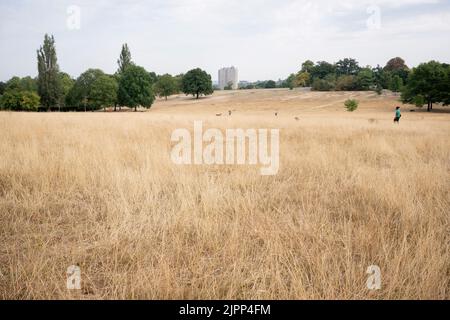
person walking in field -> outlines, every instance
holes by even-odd
[[[400,107],[396,107],[395,117],[394,119],[394,123],[400,124],[399,123],[401,116],[401,112]]]

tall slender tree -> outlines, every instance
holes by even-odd
[[[119,83],[121,77],[125,71],[128,67],[134,65],[132,61],[131,53],[127,44],[126,43],[122,45],[122,48],[121,53],[118,60],[117,61],[118,65],[118,69],[114,76],[115,77],[117,82]],[[117,111],[118,102],[117,100],[114,106],[114,111]],[[121,110],[121,106],[119,104],[119,110]]]
[[[129,66],[133,64],[130,51],[127,44],[125,44],[127,43],[123,44],[121,53],[119,58],[117,62],[119,66],[117,73],[122,74],[128,66]]]
[[[52,107],[60,106],[61,96],[61,91],[59,77],[59,67],[57,63],[57,60],[54,37],[46,34],[44,39],[44,43],[37,52],[38,66],[38,92],[41,98],[41,103],[50,111]]]

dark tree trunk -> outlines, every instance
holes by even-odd
[[[133,111],[137,112],[137,106],[135,106],[135,110]]]
[[[196,99],[199,99],[199,92],[197,92],[196,97]]]
[[[427,111],[430,112],[431,110],[431,103],[432,102],[428,101]]]

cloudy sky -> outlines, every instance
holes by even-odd
[[[240,80],[259,80],[284,78],[299,69],[302,61],[309,59],[314,61],[325,60],[333,62],[345,57],[354,57],[363,65],[385,64],[388,59],[397,56],[403,57],[410,66],[433,59],[450,63],[450,0],[314,0],[95,0],[0,0],[0,80],[4,81],[15,75],[19,76],[36,75],[36,50],[41,45],[45,32],[55,36],[60,68],[74,77],[89,68],[95,67],[110,73],[115,72],[122,43],[128,43],[135,63],[159,74],[165,73],[178,74],[195,67],[203,68],[212,74],[213,80],[217,80],[217,71],[221,66],[238,66]]]

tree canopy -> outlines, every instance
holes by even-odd
[[[44,40],[43,46],[37,51],[38,67],[38,91],[42,104],[49,110],[53,107],[59,106],[61,101],[61,91],[58,73],[59,73],[59,68],[57,60],[54,37],[46,34]]]
[[[407,70],[409,69],[407,65],[405,64],[405,60],[399,57],[396,57],[389,60],[384,68],[385,71],[395,72],[396,71],[403,70]]]
[[[92,106],[96,109],[104,108],[115,105],[117,101],[118,84],[116,80],[113,76],[104,74],[99,76],[92,84],[90,95]]]
[[[66,106],[66,98],[71,89],[74,85],[75,84],[75,80],[70,77],[71,76],[66,73],[62,72],[60,72],[58,76],[59,76],[59,79],[61,91],[61,99],[60,103],[61,107],[65,108]]]
[[[209,95],[213,93],[213,89],[211,77],[209,74],[199,68],[191,70],[184,75],[182,81],[182,91],[187,95],[192,95],[198,99],[200,95]]]
[[[88,109],[91,111],[97,110],[115,105],[117,101],[118,83],[114,76],[105,74],[101,69],[89,69],[78,77],[75,83],[69,91],[66,98],[66,105],[73,109],[87,111]]]
[[[6,83],[2,82],[0,82],[0,95],[1,95],[5,92],[6,88]]]
[[[3,84],[2,89],[0,101],[0,106],[2,109],[16,111],[37,111],[40,103],[40,98],[37,92],[37,80],[28,76],[23,78],[17,77],[12,77],[10,80]]]
[[[431,61],[429,62],[420,64],[418,67],[414,68],[409,76],[407,84],[404,88],[402,94],[402,101],[405,103],[411,103],[419,105],[420,100],[427,104],[427,110],[431,112],[434,103],[442,103],[445,105],[450,105],[450,66],[447,64],[443,64],[436,61]]]
[[[167,74],[164,75],[159,77],[158,81],[154,84],[154,88],[155,94],[156,94],[160,97],[164,97],[167,101],[167,97],[176,93],[177,93],[177,84],[175,80],[171,75]]]
[[[350,58],[344,58],[346,59],[339,60],[336,64],[335,66],[337,75],[356,75],[359,73],[360,69],[358,62],[354,59]]]
[[[325,61],[319,61],[317,64],[312,67],[310,73],[312,78],[315,79],[323,79],[329,75],[332,74],[336,74],[336,66],[332,64]]]
[[[18,77],[14,76],[10,80],[6,82],[4,91],[10,90],[29,91],[37,91],[38,89],[37,80],[32,78],[28,76],[23,78]]]
[[[118,95],[118,103],[123,106],[134,108],[137,112],[137,107],[141,106],[145,108],[150,108],[154,101],[155,97],[152,89],[153,81],[151,75],[142,67],[134,65],[127,67],[121,75],[119,80]]]
[[[2,109],[16,111],[37,111],[40,103],[40,98],[36,92],[30,91],[21,91],[16,89],[12,89],[14,90],[5,91],[3,95],[1,96],[0,101],[0,105]]]
[[[382,89],[388,89],[396,92],[400,91],[407,80],[410,71],[404,60],[398,56],[388,61],[387,65],[383,68],[378,65],[375,69],[370,66],[361,67],[356,59],[350,58],[344,58],[335,63],[330,63],[326,61],[319,61],[315,63],[310,60],[306,60],[301,66],[300,70],[297,74],[297,80],[293,82],[296,86],[303,86],[301,87],[311,86],[313,90],[321,91],[340,90],[352,91],[369,90],[373,90],[381,94]]]

